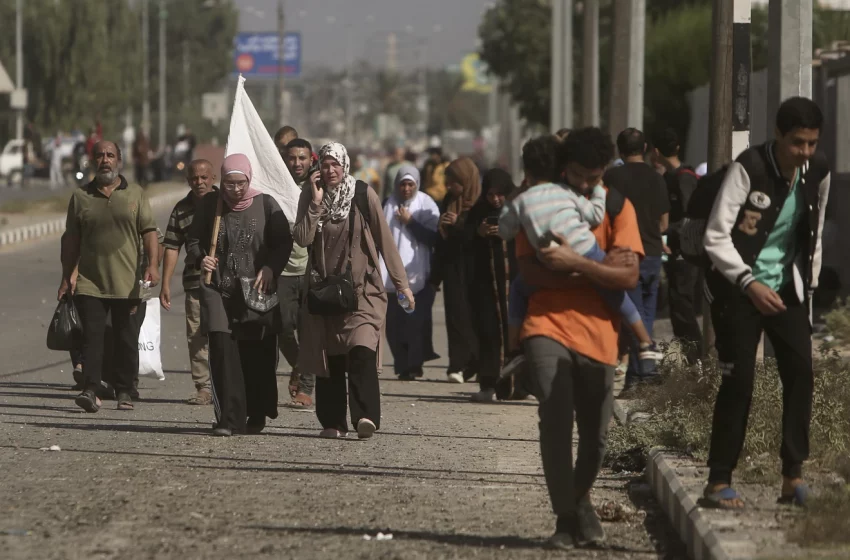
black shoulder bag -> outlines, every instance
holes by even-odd
[[[308,310],[312,315],[329,316],[337,316],[351,313],[357,310],[358,306],[351,264],[351,255],[355,223],[355,207],[361,207],[362,213],[362,203],[358,198],[363,198],[366,192],[362,187],[369,187],[358,180],[355,189],[355,193],[349,214],[349,227],[348,238],[349,252],[344,272],[338,275],[328,274],[326,278],[316,283],[310,282],[312,266],[312,259],[314,252],[311,244],[310,253],[310,269],[307,273],[309,285],[307,292],[307,302]],[[368,214],[363,215],[368,219]]]

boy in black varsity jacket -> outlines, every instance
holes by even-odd
[[[829,168],[823,154],[815,154],[823,119],[820,108],[810,99],[794,97],[781,104],[776,117],[776,140],[744,151],[729,168],[710,215],[703,240],[712,265],[705,279],[716,335],[716,347],[723,377],[715,407],[708,464],[710,471],[705,496],[709,506],[733,509],[744,507],[741,496],[731,488],[731,478],[743,446],[752,394],[756,351],[763,330],[774,347],[783,390],[783,408],[781,457],[783,480],[780,501],[803,505],[809,492],[802,480],[802,462],[808,458],[813,385],[810,303],[811,292],[816,288],[821,265],[822,230],[830,182]]]

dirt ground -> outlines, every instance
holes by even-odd
[[[190,385],[188,373],[171,374],[165,382],[142,380],[143,399],[134,413],[117,411],[109,401],[96,416],[75,409],[65,374],[58,368],[4,378],[0,384],[0,544],[4,558],[386,558],[552,558],[564,555],[540,549],[554,527],[539,460],[534,402],[477,406],[464,402],[474,387],[444,384],[435,368],[426,382],[383,381],[384,427],[371,441],[318,439],[314,414],[284,409],[263,435],[218,439],[207,436],[213,409],[180,404]],[[588,558],[682,558],[681,548],[643,483],[630,475],[602,472],[593,500],[635,511],[629,521],[605,523],[612,548],[571,554]],[[364,540],[380,532],[393,534],[392,540]],[[60,452],[39,449],[58,444]],[[280,387],[285,390],[286,376],[279,377]]]

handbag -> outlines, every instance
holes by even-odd
[[[240,277],[240,280],[244,302],[248,308],[259,313],[265,313],[277,307],[279,303],[279,297],[277,293],[269,294],[260,291],[254,288],[256,277],[252,278],[246,277]]]
[[[360,181],[356,184],[354,198],[349,215],[349,228],[348,237],[349,253],[344,271],[337,275],[330,275],[319,281],[311,281],[307,291],[307,302],[308,310],[312,315],[329,316],[339,316],[357,311],[358,304],[350,259],[353,245],[353,238],[355,223],[355,208],[363,204],[357,197],[364,198],[369,187]],[[312,262],[313,250],[311,244],[310,253],[310,270],[312,270]]]

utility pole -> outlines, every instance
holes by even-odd
[[[345,83],[345,136],[347,145],[351,147],[355,140],[354,129],[353,87],[351,68],[353,64],[352,41],[352,29],[353,25],[350,23],[345,23],[346,37],[346,60]]]
[[[749,146],[750,89],[751,71],[751,41],[750,34],[751,0],[713,0],[712,31],[712,62],[709,111],[709,151],[708,162],[709,172],[719,170]],[[708,353],[714,345],[714,331],[708,310],[703,316],[704,353]]]
[[[142,51],[143,93],[142,116],[142,129],[148,141],[150,141],[151,126],[150,115],[150,66],[149,15],[149,0],[141,0],[142,4]]]
[[[284,0],[278,0],[278,86],[277,113],[279,126],[285,126],[285,66],[284,62],[285,58],[285,25]]]
[[[583,73],[582,126],[600,126],[600,101],[599,97],[600,87],[599,64],[599,0],[584,0],[583,17]]]
[[[17,0],[16,5],[16,77],[15,90],[23,90],[24,83],[23,74],[23,0]],[[23,139],[24,125],[24,109],[18,109],[16,117],[16,138],[19,140]]]
[[[609,127],[609,131],[614,137],[628,127],[643,128],[644,80],[646,0],[614,0],[613,55]]]
[[[563,93],[563,38],[564,34],[562,13],[563,9],[563,0],[552,0],[552,8],[551,67],[550,108],[551,112],[550,121],[550,131],[553,133],[562,127],[561,123],[563,119],[561,100]]]
[[[565,127],[571,127],[573,119],[573,101],[572,26],[573,0],[552,0],[551,72],[551,110],[550,127],[553,132]]]
[[[770,0],[769,9],[768,46],[767,129],[767,138],[774,137],[775,118],[779,105],[787,98],[795,96],[812,97],[812,44],[813,0]]]
[[[167,91],[167,81],[166,70],[167,66],[166,49],[166,31],[167,19],[166,0],[160,0],[159,49],[159,138],[158,146],[160,150],[165,148],[167,140],[167,99],[166,95]]]

